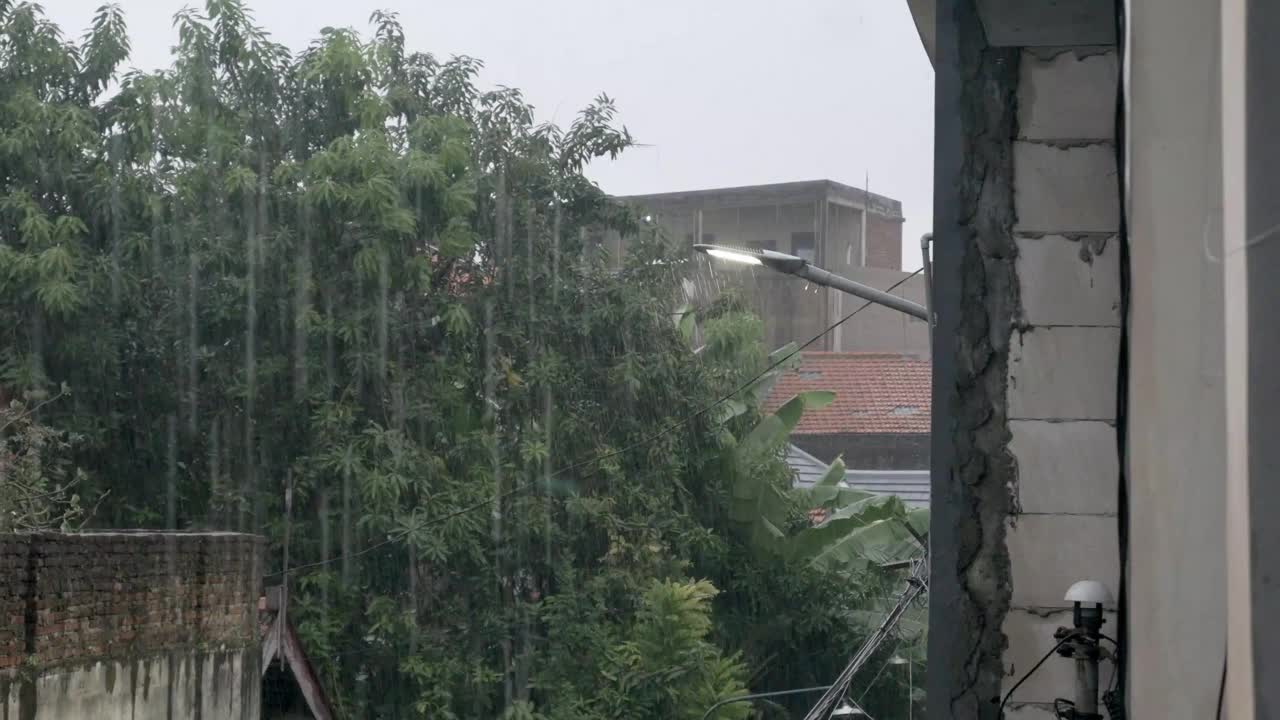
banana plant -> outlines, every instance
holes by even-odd
[[[919,557],[922,550],[919,540],[928,530],[928,509],[908,509],[897,496],[875,494],[848,487],[844,482],[846,466],[840,457],[830,464],[815,486],[786,492],[768,481],[769,474],[759,470],[780,451],[806,410],[824,407],[834,399],[834,394],[826,391],[812,391],[798,394],[772,414],[762,419],[732,451],[734,479],[730,518],[747,527],[754,543],[764,551],[780,553],[792,561],[807,563],[819,569],[849,575],[861,574],[876,566],[890,565]],[[788,536],[784,530],[795,507],[805,510],[823,510],[822,521]]]
[[[807,562],[820,569],[851,574],[866,571],[872,566],[885,566],[918,557],[922,550],[919,539],[928,531],[928,509],[908,509],[898,496],[878,495],[850,488],[843,483],[845,468],[843,461],[838,457],[812,488],[795,491],[805,507],[825,510],[826,517],[817,525],[805,528],[787,541],[787,554],[794,560]]]
[[[778,551],[787,538],[784,532],[792,507],[785,490],[772,481],[775,476],[763,470],[769,461],[777,459],[777,454],[806,410],[824,407],[834,400],[834,393],[827,391],[809,391],[797,395],[785,403],[775,412],[763,419],[733,448],[731,458],[734,479],[729,515],[733,521],[748,526],[751,538],[757,546],[770,551]]]

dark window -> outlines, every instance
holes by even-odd
[[[804,232],[793,232],[791,235],[791,254],[798,256],[812,263],[816,262],[816,248],[815,233],[811,231]]]
[[[703,232],[702,237],[701,243],[705,244],[714,244],[716,237],[714,233]]]

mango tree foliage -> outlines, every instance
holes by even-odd
[[[415,51],[392,13],[373,13],[370,33],[331,27],[296,54],[274,42],[239,0],[213,0],[175,16],[173,63],[157,71],[130,70],[124,16],[106,5],[77,40],[44,19],[38,5],[0,0],[0,384],[6,402],[68,384],[71,396],[39,409],[39,426],[77,443],[57,449],[86,474],[76,485],[91,526],[209,528],[263,533],[268,539],[269,584],[288,583],[292,618],[342,716],[354,718],[690,718],[727,693],[821,684],[832,678],[865,631],[849,614],[868,598],[860,587],[779,555],[761,556],[733,514],[742,475],[777,498],[789,483],[785,465],[768,456],[749,466],[724,461],[758,421],[759,385],[733,395],[765,363],[757,323],[728,300],[700,309],[701,328],[671,323],[680,252],[582,175],[587,162],[616,156],[632,142],[603,94],[564,129],[539,123],[518,90],[478,88],[479,60]],[[595,227],[627,233],[631,250],[619,267],[589,240]]]

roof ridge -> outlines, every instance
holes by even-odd
[[[806,356],[830,358],[847,357],[882,357],[917,361],[926,363],[930,361],[912,353],[901,353],[890,351],[803,351],[799,354]]]

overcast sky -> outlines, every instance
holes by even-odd
[[[349,26],[366,31],[372,9],[398,11],[410,47],[443,56],[468,53],[487,63],[481,84],[520,87],[542,119],[568,123],[575,112],[602,91],[616,99],[622,120],[641,144],[616,161],[594,164],[589,173],[610,194],[631,194],[825,178],[861,187],[869,176],[870,190],[902,201],[905,216],[903,264],[910,271],[919,266],[918,236],[930,230],[932,200],[933,74],[904,0],[276,0],[250,2],[259,22],[278,40],[295,49],[303,48],[324,26]],[[132,65],[146,70],[168,65],[170,48],[177,39],[170,20],[178,9],[204,0],[118,0],[127,13],[133,46]],[[79,35],[103,0],[55,0],[45,2],[49,15],[69,34]]]

